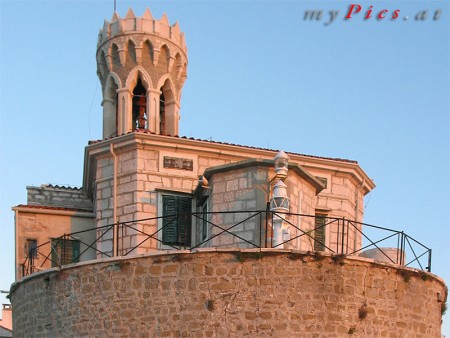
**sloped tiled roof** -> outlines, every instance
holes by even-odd
[[[83,189],[80,187],[74,187],[63,185],[46,184],[43,186],[57,189],[70,190],[74,191],[72,190],[79,191]]]
[[[27,208],[32,209],[51,210],[67,211],[82,212],[89,212],[89,210],[85,209],[76,208],[64,207],[53,206],[41,205],[34,205],[24,204],[20,204],[14,207],[15,208]]]
[[[231,143],[209,140],[201,139],[190,137],[182,136],[160,135],[145,129],[137,129],[127,134],[138,133],[157,135],[163,137],[175,138],[180,139],[184,139],[213,144],[218,144],[223,145],[234,146],[249,149],[269,151],[277,152],[278,150],[274,149],[243,145]],[[326,157],[310,155],[292,152],[286,152],[287,154],[299,156],[303,156],[313,158],[323,159],[344,162],[357,164],[357,161],[347,159]],[[118,136],[114,136],[99,140],[91,140],[88,144],[90,145],[102,142],[103,141],[112,139]]]

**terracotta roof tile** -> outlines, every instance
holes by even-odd
[[[74,187],[63,185],[46,184],[44,186],[52,188],[68,190],[74,190],[78,191],[83,189],[80,187]]]
[[[27,208],[32,209],[51,210],[69,211],[88,212],[90,211],[86,209],[75,208],[63,207],[52,206],[42,205],[30,205],[20,204],[15,207],[16,208]]]

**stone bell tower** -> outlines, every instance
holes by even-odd
[[[180,103],[182,87],[187,77],[187,49],[184,38],[184,33],[180,32],[179,24],[170,25],[165,13],[160,20],[155,20],[148,8],[141,17],[136,17],[130,8],[123,19],[115,12],[110,23],[106,20],[99,34],[96,56],[97,62],[97,72],[102,86],[103,100],[103,138],[111,137],[125,134],[136,129],[147,130],[153,133],[165,135],[178,135],[178,127]]]

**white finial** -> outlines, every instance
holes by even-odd
[[[288,164],[289,158],[286,153],[282,150],[280,150],[276,155],[274,159],[275,161],[275,169],[276,175],[282,179],[286,178],[287,177],[288,169]]]

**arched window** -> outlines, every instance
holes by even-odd
[[[147,40],[143,43],[142,56],[142,63],[144,67],[145,67],[149,66],[153,64],[153,47],[151,43]]]
[[[165,135],[165,99],[164,94],[165,93],[161,92],[160,99],[160,133],[161,135]]]
[[[133,125],[133,129],[148,129],[147,115],[146,108],[146,90],[139,78],[136,86],[133,91],[132,121]]]
[[[120,67],[121,63],[120,62],[119,52],[118,48],[116,44],[113,44],[111,48],[111,54],[112,62],[114,67]]]
[[[174,97],[171,86],[170,80],[166,79],[165,83],[160,88],[159,116],[159,123],[160,121],[159,130],[160,135],[177,135],[177,126],[178,120],[176,116],[176,110]]]
[[[134,45],[133,41],[129,40],[127,44],[127,52],[128,50],[127,57],[127,63],[130,64],[136,64],[136,56],[135,43]]]

